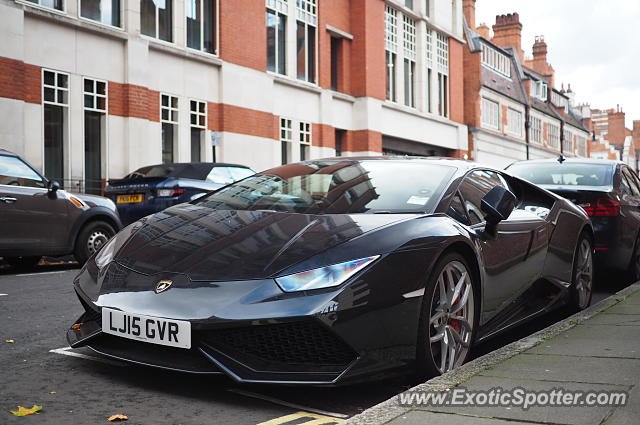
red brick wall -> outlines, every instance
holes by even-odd
[[[221,126],[220,130],[230,132],[272,139],[277,130],[274,129],[275,120],[273,114],[269,113],[240,107],[232,105],[219,105],[221,114]]]
[[[358,97],[367,96],[384,100],[386,95],[385,80],[384,15],[385,4],[383,0],[350,0],[350,22],[351,32],[354,36],[351,59],[351,86],[352,94]]]
[[[150,120],[156,122],[160,122],[160,93],[142,86],[113,82],[109,82],[108,97],[109,95],[109,114],[124,117],[132,117]]]
[[[0,58],[0,97],[10,98],[38,104],[42,103],[41,94],[41,68],[37,66],[32,65],[19,61],[7,58]]]
[[[348,137],[346,137],[343,148],[344,151],[353,152],[369,151],[381,153],[382,151],[382,133],[370,130],[360,130],[356,131],[347,131]]]
[[[219,0],[220,26],[220,57],[224,60],[239,65],[244,66],[262,71],[266,70],[267,57],[266,48],[266,5],[264,1],[258,0]]]
[[[464,81],[463,77],[464,65],[464,61],[463,54],[465,46],[461,43],[453,38],[449,38],[449,56],[450,110],[450,120],[460,123],[465,123],[464,114]]]
[[[606,136],[608,141],[613,144],[620,145],[624,144],[625,136],[625,112],[614,112],[608,114],[608,135]]]
[[[324,124],[312,124],[313,138],[313,146],[332,148],[335,149],[335,128],[332,126]]]
[[[319,2],[318,19],[319,73],[319,84],[322,88],[331,89],[331,40],[332,36],[330,32],[326,30],[326,25],[330,25],[347,33],[351,33],[349,0],[325,0]],[[345,93],[351,93],[351,56],[352,42],[348,39],[340,38],[341,51],[339,53],[338,90]]]
[[[463,62],[464,64],[464,81],[463,85],[464,89],[463,100],[464,120],[465,124],[471,127],[480,127],[480,72],[481,68],[480,61],[480,52],[472,53],[467,46],[464,46]],[[471,146],[468,147],[471,151]]]

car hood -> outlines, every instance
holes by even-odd
[[[73,196],[78,198],[84,202],[88,205],[92,207],[96,206],[100,206],[108,208],[116,212],[116,207],[114,203],[109,199],[105,197],[95,195],[81,194],[75,194],[74,192]]]
[[[217,210],[193,204],[180,204],[149,217],[139,229],[135,231],[118,251],[115,259],[119,264],[143,274],[179,273],[187,275],[191,280],[216,281],[260,279],[274,276],[291,266],[312,256],[380,227],[410,218],[416,215],[372,215],[366,214],[346,215],[311,215],[265,211],[247,211]]]

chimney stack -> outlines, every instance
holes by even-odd
[[[476,28],[476,32],[482,37],[487,40],[490,40],[490,30],[488,26],[484,23],[482,23]]]
[[[533,45],[533,55],[534,61],[539,61],[546,64],[547,60],[547,45],[544,39],[544,36],[540,35],[535,37],[535,41]]]
[[[492,40],[496,45],[504,48],[513,47],[519,56],[521,61],[524,62],[524,53],[521,46],[521,41],[522,25],[520,22],[518,13],[511,13],[513,14],[499,15],[496,16],[496,22],[493,26],[493,30],[494,36]]]
[[[476,26],[475,25],[475,6],[476,0],[463,0],[463,12],[468,25],[471,29],[475,31]]]

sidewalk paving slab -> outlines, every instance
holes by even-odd
[[[501,424],[505,421],[513,423],[587,424],[606,425],[640,424],[640,304],[640,283],[636,283],[589,308],[536,333],[474,360],[448,373],[425,382],[407,391],[444,392],[460,386],[471,390],[489,390],[498,386],[506,391],[518,387],[533,391],[550,390],[560,388],[570,391],[631,391],[627,405],[615,407],[602,406],[584,407],[554,406],[535,406],[525,410],[519,407],[456,406],[401,405],[397,396],[367,410],[347,421],[347,425],[418,424],[430,423],[465,424]]]

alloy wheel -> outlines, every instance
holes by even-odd
[[[576,271],[576,278],[575,287],[577,295],[578,307],[581,310],[587,307],[590,301],[593,283],[593,258],[591,244],[588,239],[584,238],[580,244],[578,252]]]
[[[100,230],[96,230],[90,234],[87,240],[87,248],[90,255],[92,255],[97,252],[107,243],[110,238],[104,231]]]
[[[429,317],[429,345],[434,364],[440,373],[444,373],[461,365],[465,360],[469,351],[473,333],[474,319],[474,303],[472,281],[469,273],[465,266],[459,261],[450,261],[442,270],[438,278],[433,292]]]

